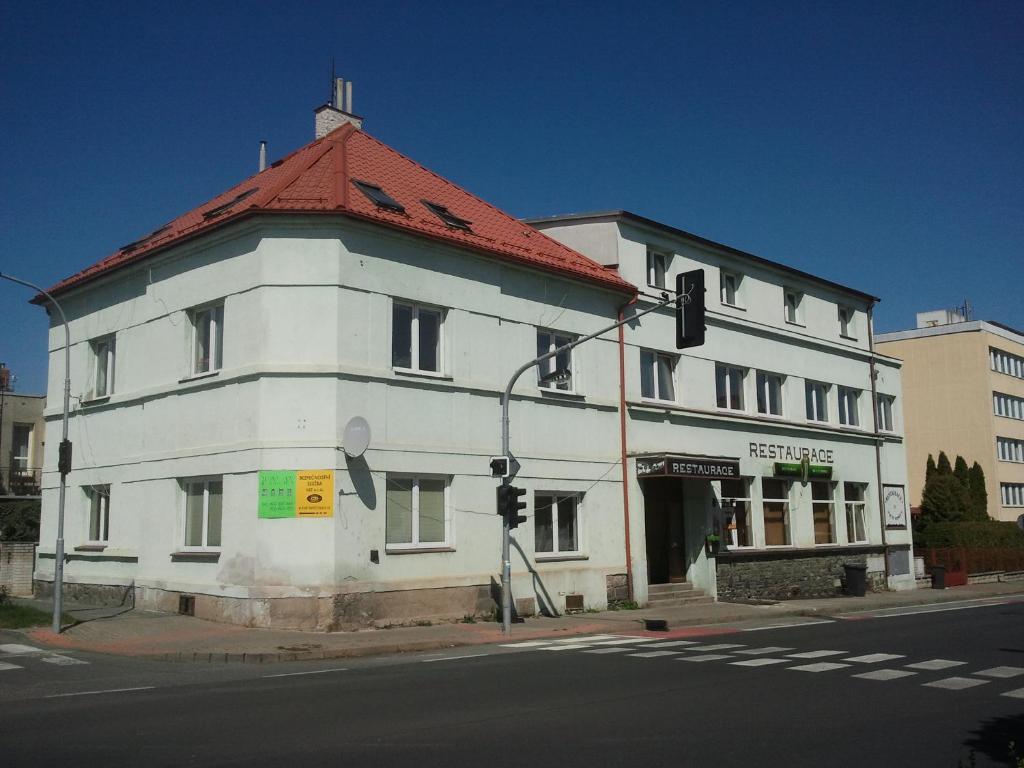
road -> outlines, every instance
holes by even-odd
[[[61,652],[64,662],[45,661],[56,654],[14,648],[9,635],[0,639],[0,765],[72,764],[76,766],[159,765],[590,766],[952,766],[968,765],[972,749],[977,765],[1005,765],[1011,741],[1024,753],[1024,601],[990,606],[948,606],[870,614],[843,620],[800,620],[789,626],[687,631],[645,638],[610,635],[456,649],[443,653],[270,665],[175,664]]]

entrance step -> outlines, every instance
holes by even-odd
[[[690,583],[683,582],[679,583],[648,585],[648,602],[651,607],[676,607],[686,605],[706,604],[713,603],[714,599],[706,594],[703,590],[694,588]]]

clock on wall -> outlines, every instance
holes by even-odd
[[[883,485],[883,499],[886,528],[905,528],[907,520],[906,513],[905,487],[901,485]]]

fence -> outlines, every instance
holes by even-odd
[[[933,565],[945,566],[947,587],[966,584],[968,575],[1001,571],[1024,571],[1024,549],[1018,548],[923,548],[915,550],[915,554],[924,557],[926,568],[930,571]]]
[[[16,466],[8,468],[0,468],[0,496],[23,497],[39,497],[42,475],[42,468],[20,468]]]

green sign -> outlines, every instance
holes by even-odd
[[[296,471],[259,471],[259,497],[258,518],[292,518],[296,516]]]
[[[776,462],[774,465],[774,475],[781,477],[804,477],[804,466],[799,463],[790,463]],[[806,477],[809,479],[830,480],[832,476],[832,467],[827,465],[815,465],[811,464],[807,466],[807,472]]]

